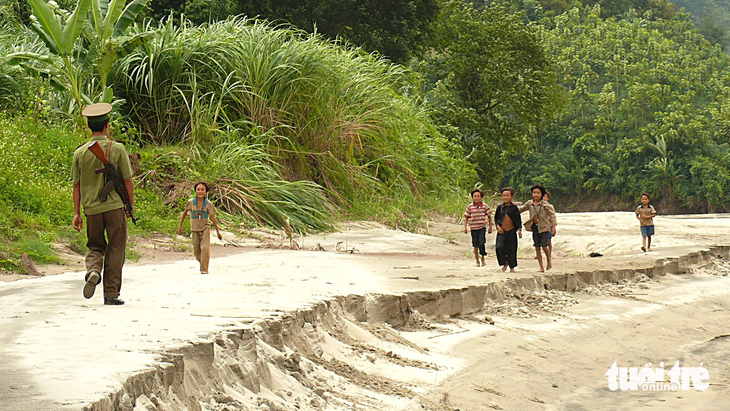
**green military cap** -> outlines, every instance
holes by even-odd
[[[108,103],[97,103],[85,107],[81,114],[86,117],[90,126],[95,123],[107,123],[110,117],[109,113],[110,113],[112,109],[112,105]]]

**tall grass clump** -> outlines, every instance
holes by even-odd
[[[470,167],[436,130],[419,103],[401,92],[411,85],[411,75],[406,69],[372,55],[295,30],[240,18],[199,26],[168,21],[160,24],[154,37],[119,62],[114,73],[114,86],[118,94],[127,100],[127,113],[140,127],[144,143],[173,144],[196,147],[212,156],[209,162],[226,162],[225,156],[249,156],[252,149],[257,160],[241,163],[252,168],[258,161],[267,165],[267,175],[280,183],[256,188],[236,179],[237,174],[253,175],[261,170],[242,171],[234,162],[230,169],[215,169],[221,180],[229,178],[240,183],[236,198],[222,198],[223,203],[232,205],[228,211],[237,211],[253,192],[262,193],[282,185],[281,181],[306,182],[308,189],[323,188],[333,203],[347,210],[363,202],[391,208],[396,213],[407,205],[452,195],[474,178]],[[328,204],[318,197],[296,202],[327,215]],[[277,221],[285,213],[272,211],[264,220]],[[270,191],[267,198],[283,196]],[[320,217],[308,213],[310,222]],[[368,207],[355,207],[359,210],[373,210]],[[296,201],[297,195],[285,197]],[[222,142],[221,148],[210,150]],[[221,172],[232,174],[226,178]]]
[[[212,150],[207,157],[215,160],[205,169],[206,180],[215,182],[213,193],[219,198],[223,207],[230,212],[265,225],[278,226],[289,217],[291,227],[302,232],[314,230],[319,231],[330,229],[332,207],[323,190],[313,182],[305,180],[295,181],[284,180],[276,170],[276,164],[272,162],[272,157],[261,143],[241,144],[233,133],[231,141],[223,141]]]

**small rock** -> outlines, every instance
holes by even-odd
[[[372,354],[366,354],[365,357],[372,363],[374,363],[376,359],[376,357]]]
[[[157,407],[146,395],[142,394],[135,400],[135,406],[133,411],[157,411]]]
[[[121,399],[117,408],[121,411],[133,411],[134,407],[128,393],[124,393]]]
[[[321,397],[323,397],[326,391],[325,389],[321,388],[316,388],[314,391],[315,394]]]
[[[36,276],[42,276],[44,275],[39,272],[38,272],[33,262],[25,252],[21,256],[20,264],[24,269],[26,274]]]
[[[495,323],[495,321],[489,316],[485,316],[484,320],[488,323],[492,325],[496,324]]]
[[[315,397],[317,396],[311,398],[310,403],[313,407],[317,408],[321,407],[322,403],[322,402],[319,397]]]
[[[288,358],[296,364],[298,364],[301,360],[301,355],[298,353],[295,352],[291,354],[290,354]]]

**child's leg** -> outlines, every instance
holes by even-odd
[[[646,238],[647,240],[647,251],[651,251],[651,241],[652,237],[651,236],[647,236]]]
[[[546,262],[546,270],[550,270],[552,268],[552,264],[551,251],[549,247],[543,247],[543,251],[545,252],[547,264]]]
[[[486,227],[480,230],[479,239],[479,250],[481,257],[481,266],[486,266],[485,257],[487,255],[486,248]]]
[[[506,238],[506,234],[501,234],[497,233],[496,237],[495,246],[495,252],[499,265],[502,266],[502,271],[506,271],[507,267],[507,257],[506,259],[507,253],[506,251],[507,247]]]
[[[518,233],[514,232],[509,234],[509,237],[507,243],[508,245],[506,253],[506,259],[512,272],[514,272],[514,269],[517,265],[517,251],[518,245],[517,234]]]
[[[209,265],[210,253],[210,230],[207,229],[201,232],[202,239],[201,237],[200,248],[201,252],[200,259],[200,270],[202,274],[207,274]]]
[[[479,247],[475,247],[474,246],[473,251],[475,258],[477,267],[481,266],[480,265],[479,254]]]
[[[646,251],[647,239],[647,237],[646,236],[642,236],[642,251]]]
[[[538,272],[544,272],[543,260],[542,259],[541,251],[540,247],[535,247],[536,253],[536,257],[538,261],[539,265],[539,268]]]
[[[194,255],[197,261],[201,261],[201,249],[200,245],[201,241],[201,232],[193,231],[192,232],[192,243],[193,247]]]

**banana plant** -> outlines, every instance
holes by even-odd
[[[96,68],[100,77],[102,101],[112,103],[113,93],[107,83],[109,74],[115,62],[126,55],[153,33],[145,30],[130,37],[124,34],[150,0],[134,0],[127,4],[125,0],[91,0],[90,25],[85,26],[84,35],[91,45],[91,57],[96,61]]]
[[[47,3],[43,0],[29,0],[32,9],[31,22],[31,27],[45,44],[51,53],[58,58],[42,53],[27,51],[20,51],[6,56],[7,61],[12,64],[22,64],[31,61],[36,61],[48,67],[44,70],[52,79],[52,83],[59,86],[69,92],[75,100],[80,120],[80,113],[82,105],[82,68],[86,54],[84,49],[77,41],[81,35],[92,0],[79,0],[74,11],[70,13],[60,9],[56,3],[52,1]],[[29,68],[33,65],[25,65]]]

